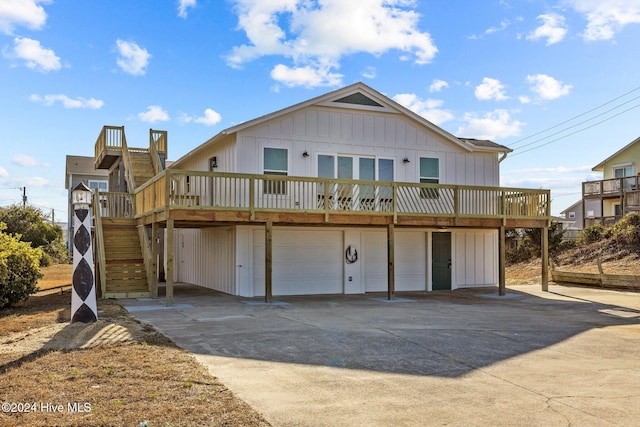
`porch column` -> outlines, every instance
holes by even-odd
[[[268,221],[265,225],[265,303],[270,303],[272,298],[272,239],[273,227],[272,222]]]
[[[158,298],[158,271],[157,267],[158,257],[158,224],[154,221],[151,226],[151,240],[150,269],[152,274],[150,276],[151,282],[149,283],[151,296],[153,298]]]
[[[549,226],[542,227],[541,249],[542,269],[542,291],[548,291],[548,275],[549,253],[549,242],[548,238]]]
[[[394,251],[394,224],[392,223],[388,225],[387,233],[388,241],[388,287],[387,296],[388,300],[394,299],[393,298],[395,290],[395,281],[394,283],[395,275],[394,260],[395,256]]]
[[[499,295],[503,297],[506,293],[506,257],[506,235],[505,228],[503,225],[499,230]]]
[[[167,255],[166,262],[167,263],[165,276],[166,284],[166,306],[171,306],[173,303],[174,279],[174,255],[175,247],[174,224],[174,220],[170,218],[166,222]]]

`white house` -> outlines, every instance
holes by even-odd
[[[500,232],[507,226],[546,226],[549,218],[548,191],[499,188],[499,164],[511,149],[489,141],[458,138],[364,84],[357,83],[224,130],[173,163],[161,177],[136,189],[136,209],[139,224],[158,224],[172,232],[174,253],[166,256],[168,280],[189,283],[244,297],[311,294],[356,294],[385,291],[425,291],[497,285],[500,281]],[[149,200],[161,203],[165,210],[154,209]]]

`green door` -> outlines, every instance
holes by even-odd
[[[432,290],[451,290],[451,232],[434,232],[432,235]]]

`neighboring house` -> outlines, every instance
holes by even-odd
[[[145,225],[142,247],[151,255],[144,258],[153,263],[158,262],[158,230],[166,230],[165,264],[167,279],[167,300],[170,304],[174,281],[190,283],[245,297],[310,294],[355,294],[386,291],[390,299],[395,291],[425,291],[499,285],[504,292],[504,229],[521,227],[548,228],[550,217],[549,190],[499,188],[499,163],[512,150],[490,141],[458,138],[362,83],[357,83],[224,130],[173,163],[149,181],[135,186],[135,217],[138,227]],[[117,160],[104,161],[103,150],[117,154],[119,136],[109,142],[105,132],[118,128],[105,128],[98,139],[96,166],[116,169]],[[156,281],[156,265],[149,268],[150,281]],[[150,295],[158,293],[154,283],[150,283]]]
[[[579,233],[583,228],[584,217],[583,212],[583,201],[579,200],[561,212],[561,216],[558,222],[562,224],[562,228],[565,232],[563,236],[566,239],[575,239]]]
[[[623,217],[627,213],[640,210],[640,137],[633,141],[594,167],[592,171],[603,172],[603,180],[584,182],[582,186],[582,199],[584,216],[583,227],[595,224],[611,225]]]
[[[65,236],[73,236],[73,219],[74,211],[71,202],[72,198],[71,193],[76,186],[82,182],[92,190],[97,189],[104,192],[109,191],[109,175],[108,171],[102,170],[96,170],[94,167],[94,157],[67,155],[66,158],[65,181],[65,188],[68,193],[68,218],[66,224]],[[71,251],[71,246],[67,237],[67,246]]]

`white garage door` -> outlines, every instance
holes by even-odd
[[[343,266],[342,259],[343,235],[342,231],[318,229],[314,230],[279,229],[274,227],[273,236],[273,256],[272,277],[273,295],[295,295],[343,293]],[[254,272],[258,273],[255,277],[255,295],[264,295],[264,237],[254,240]],[[261,244],[261,248],[255,247]]]

